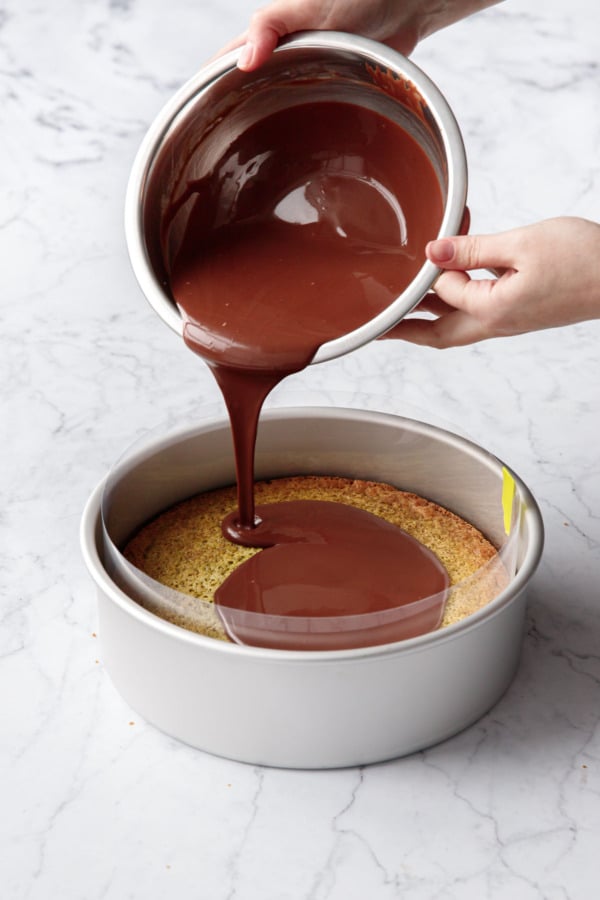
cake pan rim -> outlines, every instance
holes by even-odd
[[[194,632],[169,622],[147,610],[134,600],[113,581],[106,569],[98,545],[102,493],[108,476],[102,478],[87,501],[81,521],[80,536],[81,549],[86,568],[99,589],[142,625],[160,632],[167,638],[196,645],[200,649],[227,654],[244,655],[256,660],[268,660],[273,663],[295,662],[308,664],[312,661],[336,663],[378,658],[399,653],[419,652],[436,645],[457,639],[466,631],[476,629],[479,624],[501,613],[506,606],[515,600],[528,585],[539,563],[543,549],[543,524],[537,503],[529,490],[519,477],[512,473],[525,501],[524,513],[530,532],[526,557],[512,581],[500,594],[482,608],[459,621],[427,634],[391,643],[351,649],[321,651],[281,650],[240,645],[219,640]]]

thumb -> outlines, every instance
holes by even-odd
[[[513,242],[505,233],[496,235],[468,235],[451,237],[439,239],[429,242],[426,247],[427,258],[439,268],[463,271],[490,268],[511,268],[514,264]]]

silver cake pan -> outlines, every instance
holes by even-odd
[[[102,660],[118,691],[137,713],[171,736],[203,750],[247,763],[296,768],[325,768],[366,764],[401,756],[439,742],[472,724],[497,702],[513,679],[521,649],[527,587],[539,562],[543,545],[543,523],[532,493],[513,471],[509,473],[514,492],[512,519],[514,562],[508,586],[483,608],[457,623],[405,641],[358,649],[329,651],[287,651],[243,646],[216,640],[171,624],[144,608],[123,590],[109,572],[103,535],[102,500],[108,476],[91,495],[82,518],[81,541],[84,559],[97,589]],[[478,445],[443,429],[400,416],[354,409],[298,407],[266,411],[260,425],[256,466],[256,478],[301,474],[330,474],[388,482],[437,502],[471,522],[500,548],[507,540],[503,501],[507,467]],[[197,492],[234,482],[234,467],[228,422],[218,415],[198,427],[144,441],[117,463],[110,475],[112,537],[118,544],[150,517]]]

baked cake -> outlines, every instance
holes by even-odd
[[[214,592],[235,568],[259,550],[231,543],[222,535],[221,522],[237,505],[236,486],[230,486],[197,495],[170,508],[142,527],[125,546],[122,554],[140,572],[167,587],[161,600],[152,599],[152,592],[143,591],[138,599],[146,608],[177,625],[218,639],[229,640],[213,602]],[[493,545],[473,526],[445,508],[414,494],[383,483],[337,477],[308,475],[259,481],[255,485],[256,505],[299,499],[334,501],[364,509],[393,523],[418,540],[436,555],[447,571],[451,585],[441,627],[457,622],[485,605],[508,584],[508,575]]]

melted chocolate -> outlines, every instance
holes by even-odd
[[[184,198],[189,212],[182,239],[170,267],[170,287],[184,318],[184,340],[211,366],[228,406],[235,448],[239,511],[223,525],[229,539],[254,546],[275,546],[239,568],[217,594],[216,602],[234,639],[244,639],[237,629],[233,608],[305,617],[360,614],[412,602],[447,589],[447,578],[435,557],[397,528],[346,506],[332,512],[329,505],[305,501],[261,508],[257,520],[253,491],[254,444],[261,406],[270,391],[282,378],[307,366],[321,344],[357,328],[378,314],[405,289],[424,263],[424,244],[438,232],[443,210],[441,192],[430,162],[416,142],[401,128],[375,112],[338,102],[319,102],[277,112],[249,127],[223,154],[210,178],[191,184]],[[181,209],[166,210],[166,227]],[[297,645],[306,648],[308,637],[299,635]],[[289,640],[277,638],[275,646],[289,646]],[[443,596],[433,617],[440,618]]]
[[[266,548],[238,567],[217,590],[215,599],[228,632],[243,643],[294,649],[334,649],[339,647],[360,646],[378,639],[383,643],[416,635],[437,627],[441,619],[448,582],[447,573],[434,554],[402,530],[368,511],[328,501],[297,500],[257,507],[258,524],[253,531],[242,534],[245,543]],[[424,601],[407,615],[406,605]],[[260,613],[269,618],[258,621],[248,613]],[[367,615],[368,621],[342,618]],[[276,617],[293,617],[294,621],[280,621]]]

